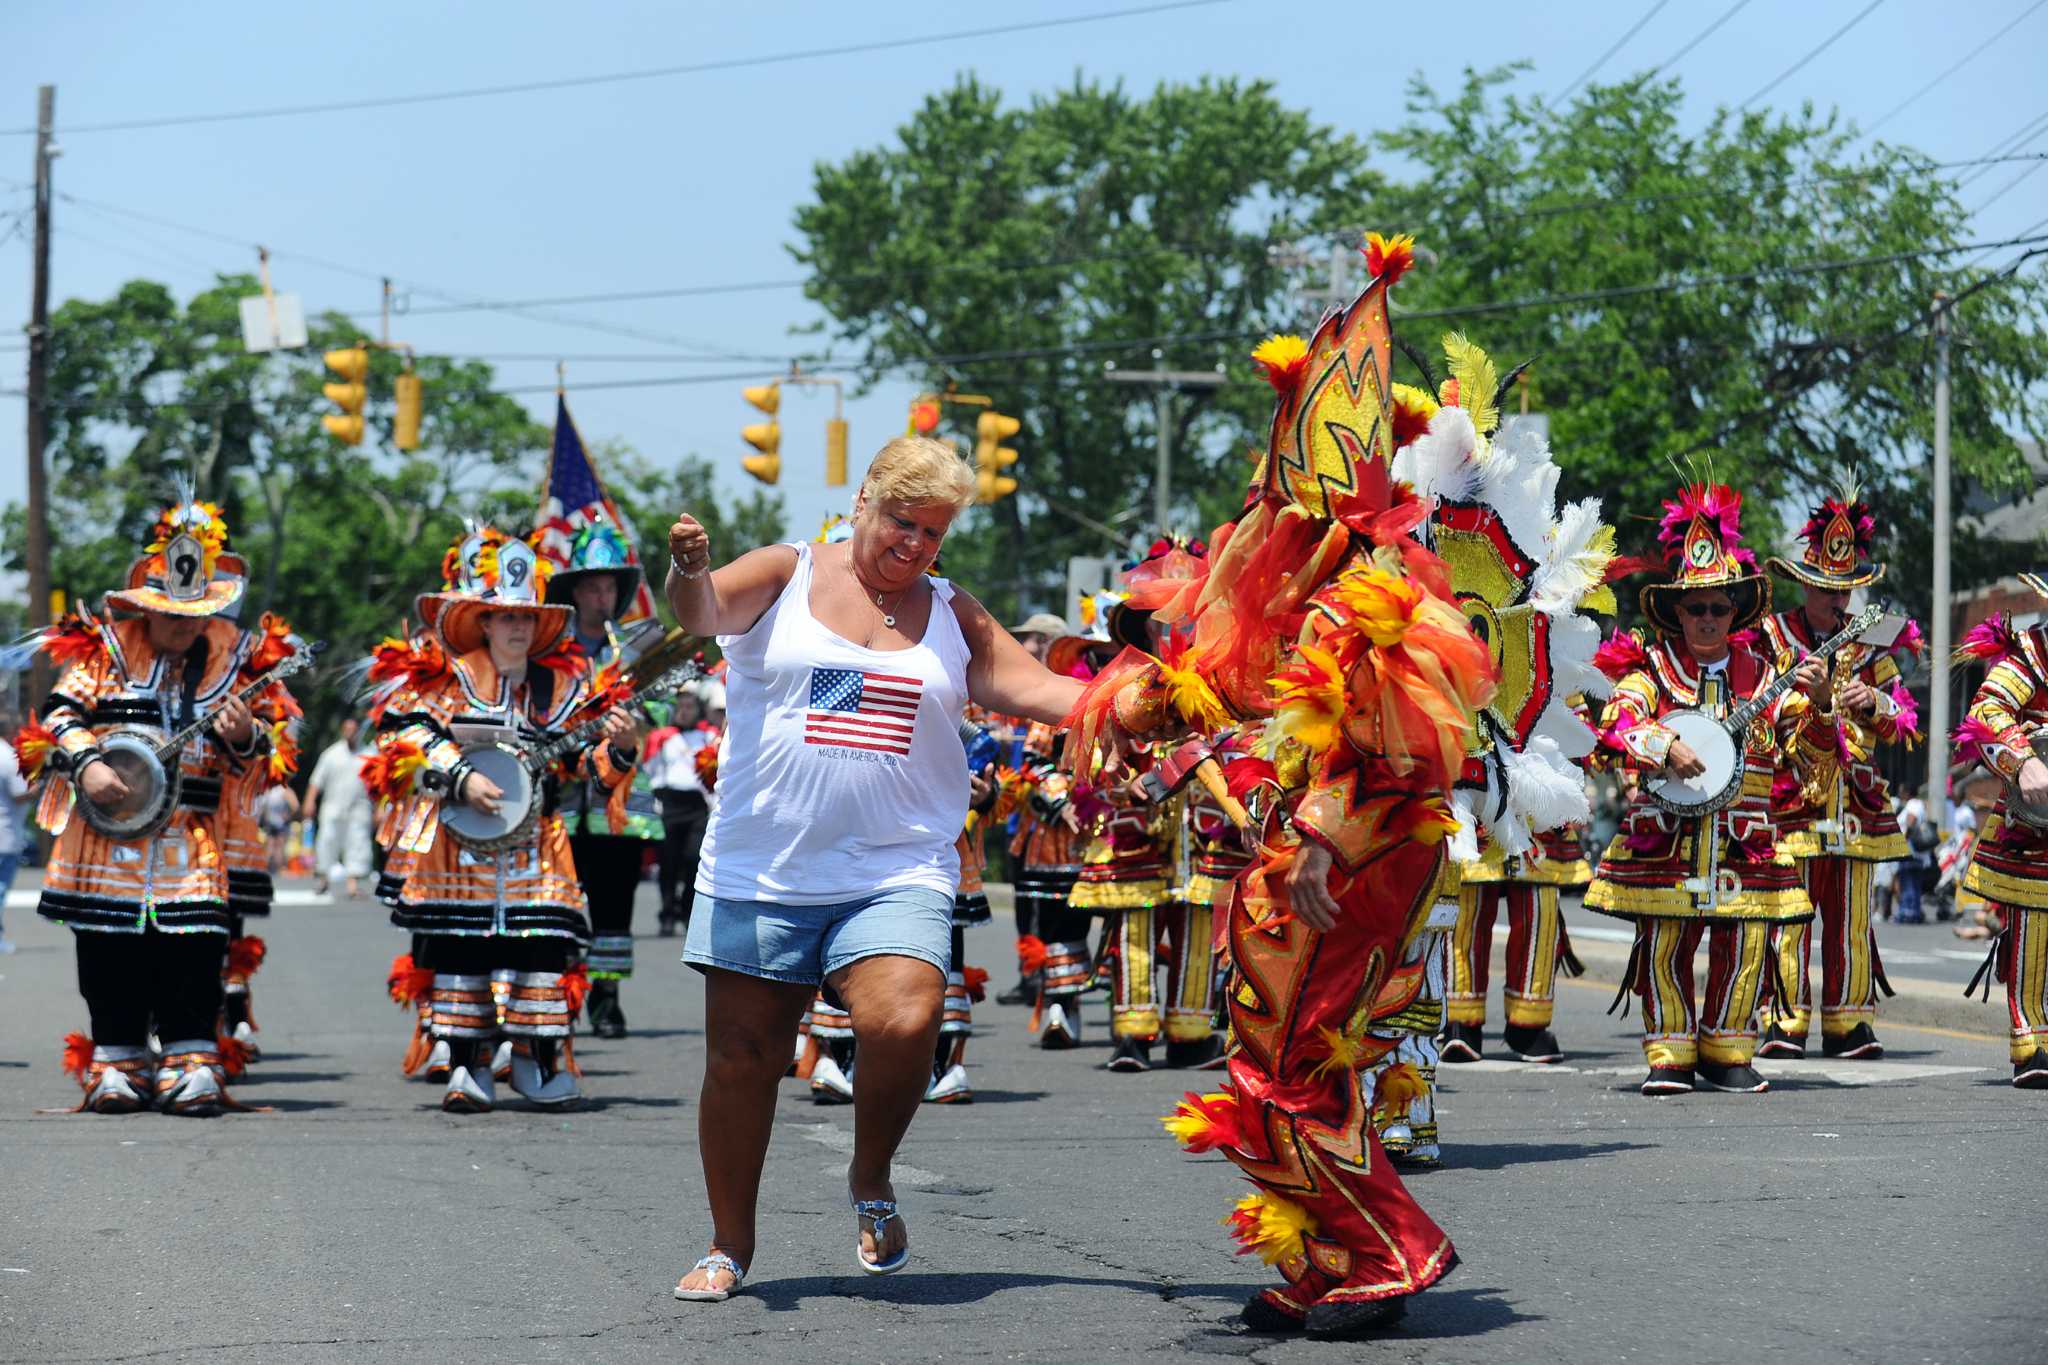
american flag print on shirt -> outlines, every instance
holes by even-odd
[[[908,757],[921,695],[921,683],[918,679],[853,669],[815,668],[812,675],[805,734],[806,744],[850,748]]]

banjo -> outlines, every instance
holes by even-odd
[[[104,806],[81,795],[76,806],[86,822],[95,832],[112,839],[130,841],[152,836],[167,823],[178,803],[183,780],[180,750],[212,722],[211,712],[160,740],[149,727],[119,727],[99,740],[97,757],[109,765],[127,788],[127,794],[115,803]],[[324,648],[324,642],[313,642],[296,648],[295,652],[242,689],[237,695],[242,702],[250,701],[272,684],[306,669]]]
[[[1667,772],[1644,779],[1643,786],[1652,801],[1663,810],[1682,817],[1703,817],[1724,810],[1740,796],[1746,769],[1747,736],[1755,720],[1796,683],[1794,671],[1786,671],[1723,719],[1697,707],[1674,712],[1657,721],[1689,746],[1704,765],[1704,772],[1689,778],[1679,778]],[[1881,606],[1868,606],[1835,635],[1815,648],[1806,659],[1827,660],[1879,622],[1886,614]]]
[[[2018,781],[2006,783],[2003,811],[2009,819],[2036,831],[2048,831],[2048,805],[2038,805],[2030,802],[2023,796]],[[2038,732],[2031,736],[2031,752],[2034,757],[2048,763],[2048,732]]]
[[[475,853],[496,853],[529,841],[541,816],[543,777],[552,764],[596,739],[610,708],[546,743],[532,743],[510,735],[464,745],[462,757],[470,770],[492,781],[501,791],[496,812],[487,814],[457,799],[454,792],[444,793],[439,825],[460,846]],[[645,683],[633,684],[633,699],[639,701],[672,694],[703,673],[702,666],[694,657],[671,663]],[[673,659],[695,641],[680,631],[652,650],[636,665],[635,675]]]

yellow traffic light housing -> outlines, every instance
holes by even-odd
[[[368,349],[358,346],[326,352],[324,356],[324,365],[342,381],[323,384],[323,394],[342,411],[322,418],[323,429],[345,445],[360,445],[364,432],[363,411],[367,397],[367,380],[370,362]]]
[[[394,386],[396,407],[393,430],[393,444],[398,450],[409,451],[419,448],[423,408],[422,382],[419,375],[408,370],[397,376]]]
[[[828,420],[826,428],[826,463],[825,484],[829,487],[845,487],[848,482],[848,425],[843,419],[833,418]]]
[[[1014,493],[1018,486],[1017,480],[1004,474],[1003,470],[1017,461],[1019,452],[1001,443],[1021,430],[1020,419],[992,411],[982,412],[977,421],[976,465],[977,469],[977,500],[985,504]]]
[[[779,411],[780,383],[748,387],[743,390],[743,397],[751,404],[764,413],[773,416]]]
[[[743,457],[743,468],[751,475],[765,484],[777,484],[780,468],[780,426],[775,420],[747,425],[741,430],[742,439],[761,453]],[[779,410],[780,384],[747,387],[742,393],[746,401],[764,413],[773,415]]]

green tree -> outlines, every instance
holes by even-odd
[[[1598,494],[1637,546],[1684,465],[1745,489],[1747,538],[1760,549],[1799,525],[1808,504],[1844,475],[1859,481],[1878,510],[1893,590],[1927,609],[1931,365],[1925,338],[1931,297],[1980,284],[2015,251],[1974,266],[1954,180],[1919,152],[1885,143],[1858,150],[1853,130],[1831,115],[1720,112],[1696,133],[1683,129],[1679,83],[1637,80],[1589,90],[1565,109],[1516,95],[1514,67],[1468,77],[1453,95],[1411,81],[1408,122],[1383,140],[1418,169],[1376,202],[1379,222],[1418,234],[1421,262],[1396,290],[1399,335],[1427,355],[1443,329],[1460,328],[1507,365],[1530,358],[1529,398],[1548,416],[1568,495]],[[2048,373],[2041,276],[2025,273],[1980,287],[1959,306],[1953,436],[1958,484],[2010,490],[2026,479],[2012,433],[2041,431],[2038,385]],[[2011,549],[1963,540],[1957,583],[1990,569]]]
[[[713,464],[695,455],[685,456],[673,469],[658,469],[622,440],[596,442],[591,452],[620,511],[633,524],[637,550],[658,600],[668,561],[668,529],[679,512],[688,512],[703,524],[711,537],[714,555],[721,561],[758,546],[788,539],[782,493],[757,488],[735,503],[718,492]]]
[[[1019,494],[971,516],[948,541],[947,568],[1004,613],[1029,605],[1059,605],[1068,555],[1115,553],[1149,535],[1155,433],[1148,391],[1103,381],[1103,363],[1150,368],[1157,339],[1158,361],[1173,369],[1206,369],[1243,354],[1243,337],[1283,311],[1290,276],[1268,247],[1299,233],[1332,231],[1354,217],[1374,183],[1362,144],[1280,104],[1267,83],[1213,80],[1161,87],[1144,99],[1090,81],[1008,108],[995,90],[969,77],[925,100],[892,143],[816,169],[814,201],[799,208],[797,257],[813,272],[806,292],[829,312],[834,338],[860,346],[863,379],[907,372],[931,386],[990,394],[998,410],[1021,417]],[[1247,378],[1205,404],[1181,403],[1175,432],[1178,530],[1204,530],[1244,483],[1243,439],[1258,423],[1270,391]],[[976,408],[948,408],[952,434],[971,451]]]

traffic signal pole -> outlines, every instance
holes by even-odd
[[[1951,596],[1951,544],[1950,359],[1951,301],[1945,293],[1935,294],[1933,313],[1934,354],[1933,510],[1931,651],[1929,657],[1929,719],[1927,732],[1928,772],[1924,797],[1925,817],[1945,833],[1948,825],[1947,783],[1950,758],[1950,693],[1953,622]]]
[[[54,107],[54,86],[39,87],[34,159],[34,227],[31,313],[26,383],[27,506],[26,511],[26,565],[28,584],[28,623],[31,628],[47,627],[52,621],[51,557],[46,459],[48,381],[50,342],[48,318]],[[38,703],[53,682],[49,660],[39,651],[31,667],[31,696]]]

